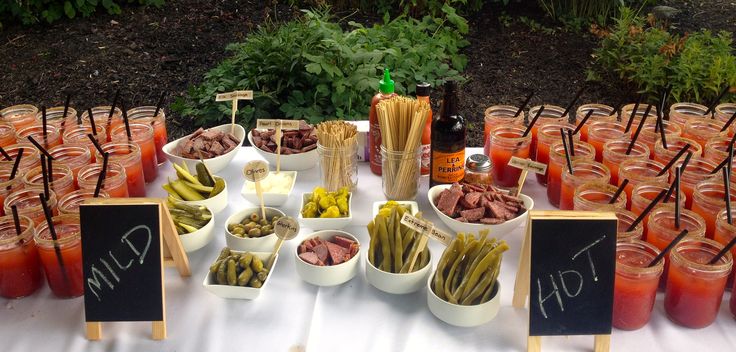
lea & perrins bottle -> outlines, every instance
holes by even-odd
[[[432,120],[431,134],[430,187],[439,184],[448,184],[461,181],[464,176],[464,170],[466,139],[466,129],[464,117],[459,114],[459,99],[457,93],[457,82],[450,80],[443,85],[443,97],[440,107],[440,112],[437,117]]]
[[[430,158],[431,150],[430,146],[431,142],[431,127],[433,119],[432,109],[431,108],[423,132],[421,139],[421,175],[425,176],[430,174]],[[416,96],[417,100],[426,102],[430,104],[430,96],[431,84],[424,82],[416,84]]]
[[[390,77],[390,73],[387,67],[384,71],[384,75],[383,79],[379,81],[379,91],[372,99],[369,112],[369,154],[370,168],[373,173],[380,176],[382,174],[381,145],[381,132],[376,110],[376,105],[382,100],[391,98],[398,95],[394,92],[395,88],[394,82]]]

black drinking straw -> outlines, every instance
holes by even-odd
[[[717,263],[726,253],[728,253],[731,248],[735,245],[736,245],[736,237],[734,237],[728,242],[724,248],[711,259],[708,263],[709,265],[713,265]]]
[[[162,107],[167,94],[165,91],[161,93],[160,97],[153,115],[154,119],[158,114]],[[525,102],[517,113],[517,114],[513,116],[516,117],[525,106],[531,98],[531,95]]]
[[[618,199],[626,186],[628,185],[629,181],[628,179],[624,179],[621,183],[618,188],[615,192],[612,197],[609,201],[608,204],[615,204]]]
[[[727,121],[721,129],[720,132],[723,132],[727,130],[734,121],[735,119],[736,121],[736,112],[735,110],[731,117]]]
[[[661,111],[658,110],[657,114],[657,118],[658,120],[660,137],[662,142],[662,146],[666,149],[668,149],[668,145],[667,145],[665,129],[664,124],[664,119],[663,119]]]
[[[132,138],[131,130],[130,129],[129,120],[127,115],[127,111],[125,110],[125,106],[123,101],[121,99],[120,103],[123,116],[124,123],[128,140],[130,142]]]
[[[13,159],[12,158],[1,146],[0,148],[0,154],[2,154],[5,159],[9,161]]]
[[[726,85],[725,89],[709,104],[708,108],[704,114],[702,115],[707,115],[711,113],[715,108],[718,103],[725,95],[730,90],[730,86]]]
[[[526,137],[531,130],[533,126],[537,121],[541,115],[545,108],[545,106],[541,106],[531,121],[522,135],[522,137]]]
[[[666,192],[665,190],[662,190],[642,212],[629,227],[626,231],[631,231],[635,229],[636,227],[647,215],[664,196]]]
[[[97,135],[95,122],[94,120],[93,113],[91,108],[88,108],[88,118],[90,122],[92,133],[95,137]]]
[[[47,129],[47,118],[46,107],[44,106],[41,107],[42,113],[42,122],[43,134],[45,143],[46,143],[47,135],[48,134]]]
[[[96,139],[92,134],[89,134],[87,135],[97,150],[100,154],[104,154],[104,152],[103,150]]]
[[[687,152],[691,145],[687,144],[677,152],[657,175],[657,176],[661,176],[665,174],[675,163],[685,152]]]
[[[566,160],[568,167],[568,171],[570,174],[574,174],[572,163],[566,141],[566,135],[565,137],[564,129],[560,128],[560,133],[564,150],[564,152]]]
[[[107,123],[107,128],[108,130],[110,126],[112,121],[112,117],[114,113],[115,107],[117,103],[119,98],[120,90],[118,89],[115,94],[114,97],[109,113]]]
[[[578,124],[575,129],[574,128],[573,134],[577,134],[583,126],[592,115],[594,113],[594,109],[590,109],[586,115],[584,117]]]
[[[58,239],[53,223],[52,215],[51,211],[43,194],[39,194],[39,198],[43,207],[44,213],[52,239],[53,240],[55,253],[61,270],[64,281],[67,285],[69,282],[62,256],[60,247],[58,243]]]
[[[731,204],[730,197],[731,193],[730,184],[730,176],[726,169],[722,170],[725,193],[724,191],[724,200],[726,204],[727,220],[729,224],[732,224],[733,222],[731,211]]]
[[[107,167],[108,165],[109,153],[105,152],[103,155],[103,161],[102,166],[97,182],[93,196],[94,198],[98,198],[103,183],[106,176]]]
[[[680,168],[676,166],[675,171],[675,178],[674,182],[675,186],[675,228],[678,229],[680,228],[681,209],[680,208],[680,181],[681,175]]]
[[[65,128],[65,123],[68,112],[69,107],[71,98],[71,94],[67,94],[64,106],[63,114],[61,123],[62,135]]]
[[[713,169],[710,173],[710,174],[714,174],[718,172],[721,168],[727,165],[733,154],[734,143],[736,142],[736,135],[734,135],[734,137],[730,140],[727,155],[722,162]]]
[[[22,232],[22,230],[20,225],[20,221],[16,205],[11,205],[12,214],[17,235],[20,236]],[[23,243],[22,239],[18,242]]]
[[[43,154],[40,156],[41,162],[42,174],[44,193],[45,199],[48,200],[50,196],[48,179],[47,168],[46,158]]]
[[[572,109],[574,105],[585,90],[587,87],[584,85],[582,85],[573,98],[567,106],[561,116],[565,117],[564,116],[569,113]],[[569,123],[574,123],[576,117],[572,114],[568,119]]]
[[[679,234],[651,261],[647,267],[652,267],[656,265],[659,261],[663,259],[666,254],[678,243],[688,234],[688,230],[686,229]]]
[[[651,111],[652,105],[650,104],[645,111],[645,112],[639,125],[638,126],[630,143],[625,154],[628,155],[630,154],[634,146],[636,141],[638,138],[647,118],[650,111]]]
[[[613,111],[618,114],[630,94],[633,88],[629,87],[626,92],[615,106],[613,107]],[[620,117],[619,115],[619,119],[620,121]]]
[[[27,139],[43,154],[48,158],[54,159],[53,158],[53,156],[44,148],[31,136],[27,136]]]
[[[14,179],[16,176],[21,159],[23,156],[24,152],[24,148],[20,148],[16,156],[16,158],[13,165],[9,179],[10,180]]]
[[[569,147],[570,156],[573,157],[575,156],[575,148],[573,135],[571,130],[567,130],[568,145]]]
[[[629,120],[625,129],[625,132],[629,132],[633,123],[635,116],[643,97],[644,96],[640,94],[638,97],[633,109],[630,115]]]
[[[52,188],[53,188],[53,168],[52,159],[47,159],[48,181]]]
[[[693,154],[692,152],[688,152],[683,162],[680,166],[680,172],[681,174],[684,173],[690,161]]]

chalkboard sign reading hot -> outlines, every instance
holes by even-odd
[[[139,204],[137,205],[82,205],[80,209],[85,293],[84,297],[86,322],[133,321],[164,321],[164,311],[162,277],[163,273],[161,232],[159,208],[159,204]]]
[[[530,315],[529,336],[568,335],[609,335],[611,331],[617,226],[616,217],[612,214],[598,219],[574,218],[532,218],[531,223]]]

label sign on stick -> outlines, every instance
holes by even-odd
[[[525,169],[529,170],[538,174],[545,174],[547,167],[547,165],[542,163],[536,162],[529,159],[524,159],[512,156],[508,164],[510,166],[521,169]]]
[[[243,100],[253,100],[253,90],[245,90],[243,91],[236,91],[225,93],[221,93],[216,95],[216,101],[218,102],[222,101]]]
[[[280,128],[286,130],[296,130],[300,128],[300,120],[290,120],[268,119],[258,119],[256,129],[275,129]]]
[[[300,229],[299,224],[294,218],[286,216],[279,219],[274,225],[274,232],[277,237],[283,240],[290,240],[296,237]]]
[[[268,166],[266,162],[261,160],[254,160],[249,162],[245,165],[243,173],[245,177],[248,181],[255,182],[261,181],[267,177],[269,172]]]
[[[452,236],[442,231],[435,228],[432,223],[426,220],[421,219],[417,218],[406,212],[402,217],[400,222],[404,225],[415,231],[419,232],[420,234],[428,236],[444,244],[445,246],[449,245],[452,240]]]
[[[610,335],[612,327],[612,319],[617,227],[617,217],[612,213],[562,212],[530,212],[530,286],[529,297],[530,305],[529,336],[570,335]]]

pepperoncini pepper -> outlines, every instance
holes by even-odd
[[[340,211],[338,207],[334,205],[329,207],[320,215],[320,218],[339,218],[340,216]]]

